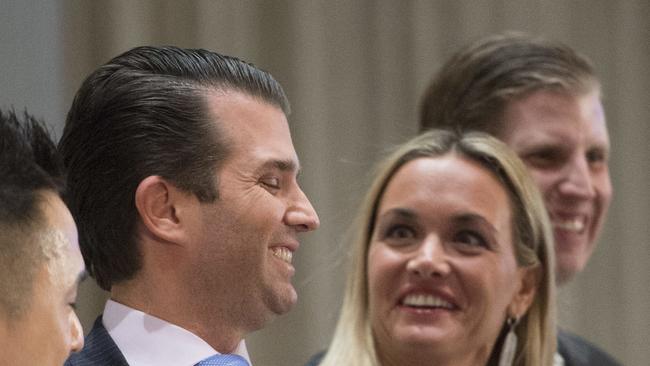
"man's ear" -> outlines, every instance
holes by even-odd
[[[518,277],[519,287],[513,298],[513,299],[508,308],[508,315],[517,318],[521,318],[528,310],[534,301],[541,278],[541,268],[538,264],[537,266],[525,267],[518,268]]]
[[[153,236],[165,241],[178,244],[183,242],[187,239],[185,227],[186,221],[182,217],[187,213],[183,211],[188,207],[185,201],[194,198],[192,195],[182,191],[173,184],[160,176],[149,176],[140,182],[135,193],[135,205],[140,217],[142,223]]]

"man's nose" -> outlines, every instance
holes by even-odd
[[[295,228],[299,232],[308,232],[317,229],[320,225],[319,217],[308,199],[302,190],[298,187],[294,196],[294,198],[290,204],[285,215],[286,224]]]
[[[590,171],[589,163],[585,157],[576,157],[565,167],[563,176],[559,186],[560,192],[564,195],[582,198],[591,198],[594,196],[595,192],[593,185],[591,170]]]

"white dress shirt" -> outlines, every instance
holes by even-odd
[[[198,336],[180,327],[153,316],[111,300],[107,300],[102,319],[104,326],[126,359],[129,365],[134,366],[192,366],[204,359],[219,353]],[[250,359],[243,339],[238,345],[234,353],[245,358],[250,363]]]

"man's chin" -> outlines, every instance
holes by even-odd
[[[285,314],[295,307],[296,304],[298,299],[296,291],[292,287],[290,292],[286,298],[281,303],[278,314],[280,315]]]
[[[292,285],[288,285],[288,287],[277,293],[267,299],[267,305],[274,317],[286,314],[296,305],[297,301],[297,294],[295,290]]]
[[[586,265],[588,258],[582,259],[577,256],[566,253],[558,253],[557,257],[556,270],[556,284],[559,286],[563,285],[571,281],[578,274],[583,271],[583,270]]]
[[[571,281],[576,275],[583,271],[587,264],[595,246],[595,243],[590,241],[585,237],[578,237],[569,235],[565,233],[559,236],[556,229],[555,235],[556,245],[555,243],[556,255],[556,284],[561,285]]]

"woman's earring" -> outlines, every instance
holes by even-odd
[[[498,366],[512,366],[516,352],[518,339],[516,334],[514,330],[518,322],[517,318],[509,316],[506,321],[506,324],[508,328],[508,332],[503,343],[500,355],[499,360]]]

